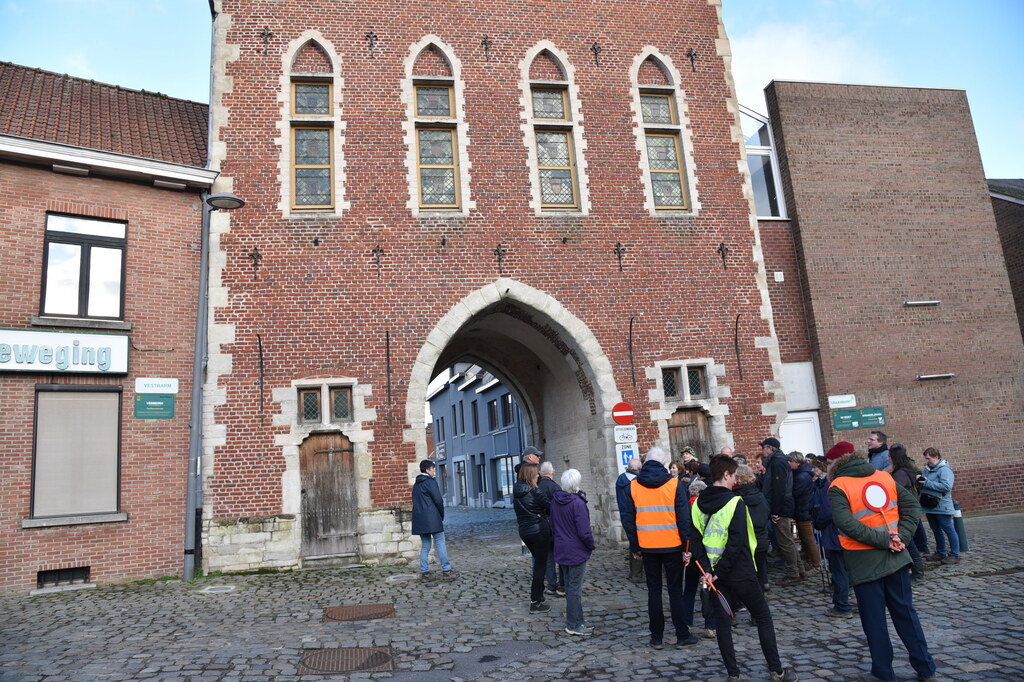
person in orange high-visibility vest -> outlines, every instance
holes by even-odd
[[[670,612],[676,635],[676,647],[683,647],[695,644],[700,640],[691,634],[686,619],[683,596],[683,565],[682,560],[689,510],[687,490],[680,480],[669,473],[667,466],[671,461],[670,456],[660,447],[651,447],[636,479],[632,481],[624,502],[621,518],[634,557],[643,560],[648,593],[650,644],[655,649],[662,649],[665,621],[662,599],[662,572],[664,571],[669,597]]]
[[[905,544],[911,542],[920,518],[920,504],[910,491],[896,484],[889,472],[875,470],[862,452],[854,452],[835,460],[830,466],[828,476],[832,482],[828,492],[833,522],[837,528],[847,570],[857,598],[860,617],[871,657],[871,674],[878,680],[894,682],[893,649],[886,622],[887,611],[898,634],[907,648],[912,666],[921,681],[935,680],[936,665],[930,654],[917,613],[913,606],[909,567],[912,562]]]

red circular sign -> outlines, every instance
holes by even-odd
[[[623,425],[628,425],[632,423],[634,416],[633,407],[627,403],[621,402],[612,407],[612,417],[616,424]]]

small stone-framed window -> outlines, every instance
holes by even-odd
[[[707,368],[703,365],[688,365],[690,366],[668,367],[662,367],[662,387],[664,395],[667,400],[680,401],[688,401],[706,399],[710,397],[707,378]]]
[[[352,386],[334,386],[322,385],[316,386],[302,387],[298,389],[298,423],[306,425],[332,423],[345,423],[353,420],[352,399]]]

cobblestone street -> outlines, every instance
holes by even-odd
[[[583,639],[564,633],[564,599],[550,598],[550,613],[528,614],[529,555],[522,555],[511,510],[450,511],[447,524],[449,553],[462,579],[422,583],[411,567],[309,569],[294,573],[209,577],[186,585],[174,579],[35,596],[0,596],[0,681],[81,680],[246,680],[389,679],[406,681],[457,680],[722,680],[725,674],[714,639],[679,651],[673,646],[670,632],[664,650],[649,649],[644,587],[625,582],[624,550],[599,546],[589,564],[584,586],[584,609],[596,635]],[[1024,680],[1021,633],[1024,622],[1024,541],[1018,535],[1022,516],[969,519],[970,548],[961,565],[934,567],[915,588],[915,600],[941,680]],[[818,574],[798,586],[772,589],[771,605],[783,661],[805,680],[866,679],[868,662],[859,619],[829,620],[822,614],[829,602]],[[302,676],[299,663],[307,650],[341,647],[391,647],[395,671]],[[747,614],[739,614],[735,644],[747,680],[764,680],[769,676]],[[350,622],[324,622],[324,610],[334,606],[394,603],[394,617]],[[899,679],[915,679],[904,652],[893,634]],[[202,590],[232,585],[230,592]]]

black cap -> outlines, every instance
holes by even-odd
[[[780,448],[780,441],[773,437],[769,437],[762,441],[760,444],[761,447],[768,446],[778,449]]]
[[[540,458],[543,454],[543,452],[537,448],[533,446],[526,446],[523,450],[521,456],[521,461],[525,461],[525,458],[530,455],[534,455]]]

